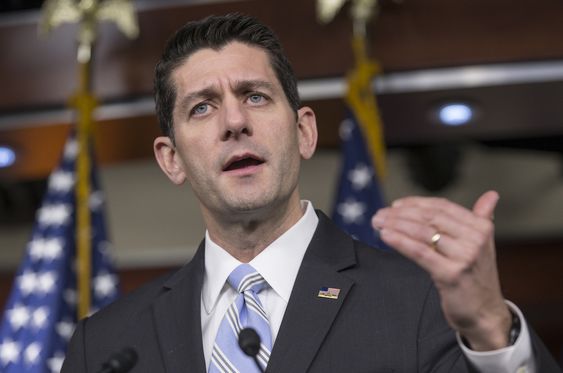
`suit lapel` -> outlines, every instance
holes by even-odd
[[[345,235],[332,224],[325,215],[319,212],[319,224],[305,255],[297,276],[292,292],[268,365],[267,372],[306,372],[311,363],[353,285],[353,281],[339,272],[356,264],[351,238]],[[341,289],[337,299],[329,299],[318,297],[319,290],[324,287]]]
[[[154,307],[154,315],[158,337],[166,371],[170,373],[183,372],[206,372],[202,345],[201,316],[200,307],[204,268],[204,251],[202,243],[192,261],[180,270],[164,284],[165,291],[156,301]]]

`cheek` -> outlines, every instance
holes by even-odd
[[[201,168],[205,169],[204,165],[206,161],[206,153],[198,143],[192,142],[182,142],[182,146],[178,148],[180,153],[179,158],[187,178],[191,185],[192,179],[196,177],[201,174]]]
[[[285,137],[281,137],[276,138],[277,143],[280,144],[280,156],[281,166],[285,174],[289,175],[299,168],[301,158],[300,153],[299,145],[297,137],[293,134],[289,135],[285,133]],[[284,138],[284,141],[280,141],[280,138]]]

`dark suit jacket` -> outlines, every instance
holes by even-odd
[[[268,373],[331,372],[465,372],[470,370],[458,346],[453,332],[444,321],[436,291],[427,275],[415,265],[396,254],[370,248],[354,240],[342,232],[323,214],[319,213],[319,225],[302,262],[267,368]],[[206,371],[202,346],[200,304],[204,269],[204,249],[202,244],[191,262],[172,275],[152,282],[80,323],[72,339],[62,373],[97,372],[109,356],[125,347],[134,347],[140,359],[132,372],[142,373],[185,373]],[[535,334],[533,340],[541,372],[554,371],[558,369]],[[318,292],[323,286],[341,289],[338,300],[319,298]]]

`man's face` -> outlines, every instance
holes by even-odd
[[[298,199],[297,184],[301,157],[310,159],[316,146],[316,125],[313,112],[307,107],[299,110],[297,119],[270,64],[267,54],[262,49],[234,41],[219,50],[203,49],[194,53],[172,73],[177,95],[173,115],[176,146],[166,137],[159,137],[155,142],[155,152],[160,165],[172,181],[178,184],[188,180],[200,202],[204,214],[209,213],[226,216],[244,213],[266,211],[270,208],[279,208],[293,197]]]

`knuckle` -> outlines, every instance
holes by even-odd
[[[444,272],[444,280],[447,284],[451,286],[455,286],[459,284],[462,280],[465,275],[471,270],[471,266],[464,262],[459,262],[453,265]]]
[[[448,270],[444,270],[440,277],[440,281],[445,285],[449,287],[450,287],[456,284],[456,276],[453,270],[451,269],[446,269]]]
[[[423,247],[423,245],[421,245],[412,251],[412,256],[415,262],[424,261],[426,261],[429,255],[431,255],[431,251],[427,247]]]
[[[463,261],[464,267],[464,273],[469,271],[472,268],[473,264],[477,262],[479,255],[480,252],[479,247],[472,246],[467,248],[464,252],[466,253],[466,257],[464,263]]]

